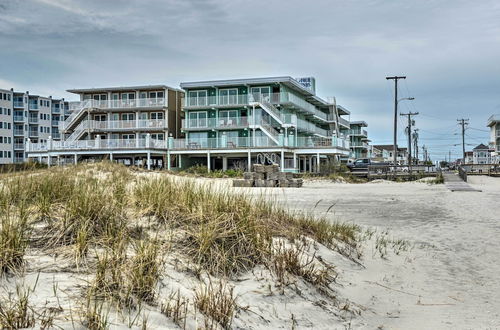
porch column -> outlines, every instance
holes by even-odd
[[[111,163],[113,160],[113,153],[111,153],[109,154],[110,158]]]
[[[78,157],[76,153],[74,155],[74,164],[77,165]]]
[[[151,159],[151,155],[149,151],[147,153],[147,169],[149,170],[151,169],[151,165],[150,163]]]
[[[251,154],[250,150],[248,150],[247,161],[247,172],[251,172]]]
[[[39,156],[38,159],[38,161],[41,165],[42,163],[42,156]]]
[[[208,151],[207,154],[207,166],[208,172],[211,172],[211,168],[210,155],[210,151]]]
[[[51,165],[51,158],[50,154],[48,154],[47,159],[47,164],[49,168]]]
[[[293,158],[293,164],[294,170],[298,171],[297,170],[297,156],[295,152],[294,151]]]
[[[284,172],[285,157],[284,150],[281,150],[280,168],[280,171],[283,172]]]
[[[222,159],[223,171],[227,171],[227,164],[228,162],[227,157],[223,157]]]
[[[317,158],[316,165],[316,172],[318,172],[319,174],[320,170],[320,155],[318,152],[316,158]]]
[[[309,156],[309,172],[312,173],[313,171],[313,164],[312,157],[314,156]]]
[[[167,152],[167,168],[170,172],[171,168],[171,157],[170,152]]]

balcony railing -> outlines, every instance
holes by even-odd
[[[101,130],[138,129],[164,129],[166,126],[166,120],[162,119],[150,120],[127,120],[105,121],[91,121],[89,127],[91,129]]]
[[[73,102],[69,102],[69,107],[70,111],[77,111],[83,108],[98,108],[102,109],[113,108],[123,108],[154,107],[162,107],[166,105],[166,100],[163,98],[143,98],[145,99],[138,98],[140,99],[124,100],[88,100]]]
[[[24,149],[24,143],[14,143],[14,149],[18,150],[22,149],[20,150]]]
[[[24,102],[22,101],[14,101],[14,107],[24,108]]]
[[[299,118],[297,118],[297,128],[300,130],[305,131],[312,134],[317,134],[325,136],[328,136],[328,130],[321,128],[317,126],[313,123]]]
[[[60,121],[58,120],[52,120],[51,122],[52,126],[58,126]]]
[[[216,128],[220,129],[229,128],[236,128],[247,127],[251,122],[252,118],[244,117],[236,117],[232,118],[213,118],[191,119],[182,119],[182,129],[209,129]]]
[[[52,107],[51,109],[52,113],[54,113],[59,114],[61,111],[60,107],[56,108],[58,107]]]
[[[182,139],[162,140],[149,139],[149,144],[147,139],[107,139],[64,141],[52,141],[47,143],[30,143],[28,152],[33,152],[48,151],[49,143],[51,144],[50,150],[71,150],[92,149],[96,150],[121,149],[141,149],[148,148],[178,150],[223,149],[246,148],[271,148],[278,147],[277,143],[267,136],[259,137],[231,137],[223,135],[218,138],[192,138]],[[285,147],[310,148],[342,148],[347,150],[349,147],[349,142],[345,139],[333,137],[329,138],[315,137],[295,137],[291,136],[283,142]]]
[[[13,160],[14,163],[22,163],[24,162],[24,158],[22,157],[14,157]]]
[[[38,122],[38,117],[29,117],[28,123],[29,122],[31,124],[37,124]]]
[[[24,122],[24,117],[21,115],[14,115],[14,121],[19,122]]]
[[[239,95],[221,96],[191,97],[185,97],[185,108],[201,108],[213,106],[240,106],[249,105],[254,102],[268,102],[272,104],[290,104],[311,115],[313,115],[323,120],[328,120],[328,116],[325,112],[320,111],[313,105],[292,93],[283,92],[279,93],[264,94],[259,93]]]
[[[32,137],[38,137],[39,135],[39,134],[38,130],[34,131],[36,130],[30,130],[29,132],[29,136]]]
[[[35,110],[39,109],[39,107],[38,103],[31,103],[30,101],[29,106],[29,110]]]
[[[57,132],[53,132],[51,136],[53,139],[59,139],[61,138],[61,134]]]
[[[14,129],[14,135],[19,135],[17,136],[21,135],[24,135],[24,130],[22,129]]]

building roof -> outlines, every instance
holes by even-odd
[[[276,83],[280,83],[284,84],[293,89],[300,92],[305,95],[310,96],[315,95],[311,90],[307,89],[303,86],[296,80],[289,76],[282,76],[278,77],[250,78],[237,79],[217,80],[206,81],[190,82],[184,82],[180,84],[180,87],[184,89],[206,87],[211,87],[222,86],[226,87],[230,86],[247,85],[254,85]]]
[[[384,150],[393,151],[394,147],[392,144],[390,145],[373,145],[373,147],[380,150]],[[398,151],[405,151],[408,149],[406,148],[402,148],[398,146]]]
[[[164,85],[143,85],[141,86],[132,86],[110,87],[95,88],[73,89],[68,89],[67,92],[78,94],[84,93],[103,92],[126,91],[139,91],[137,90],[146,91],[150,91],[162,89],[168,89],[178,91],[182,91],[178,89]]]
[[[493,115],[488,119],[487,126],[489,127],[493,126],[495,123],[499,123],[500,121],[500,114],[495,114],[497,115]]]
[[[474,150],[487,150],[491,149],[487,146],[481,143],[482,144],[480,144],[473,149]]]
[[[353,125],[364,127],[368,127],[368,124],[364,121],[351,121],[350,124]]]

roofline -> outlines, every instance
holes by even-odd
[[[350,124],[359,125],[363,127],[368,127],[368,124],[364,121],[350,121]]]
[[[126,91],[145,90],[166,89],[180,92],[184,92],[183,90],[165,85],[141,85],[137,86],[125,86],[111,87],[93,88],[71,89],[65,91],[76,94],[95,92],[101,92]]]
[[[288,83],[297,90],[301,91],[304,95],[311,96],[315,96],[315,94],[311,91],[302,86],[299,82],[290,76],[280,76],[278,77],[249,78],[235,79],[213,80],[208,81],[186,82],[181,83],[180,86],[182,89],[193,88],[223,86],[248,85],[256,84],[273,83]]]

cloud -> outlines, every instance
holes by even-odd
[[[368,121],[370,136],[374,142],[389,140],[392,135],[392,85],[384,79],[386,75],[405,74],[409,78],[401,86],[400,95],[417,97],[413,104],[403,106],[435,118],[416,117],[418,126],[431,129],[453,125],[456,116],[469,116],[474,127],[483,127],[490,114],[497,111],[500,100],[500,22],[500,1],[490,0],[472,3],[466,0],[397,1],[379,0],[252,1],[234,0],[29,0],[20,1],[3,0],[0,6],[0,75],[26,89],[40,88],[52,94],[71,97],[63,91],[69,88],[116,85],[163,83],[176,86],[182,81],[280,75],[316,76],[318,93],[321,97],[336,96],[339,103],[349,108],[353,119]],[[436,146],[436,153],[443,151]]]

